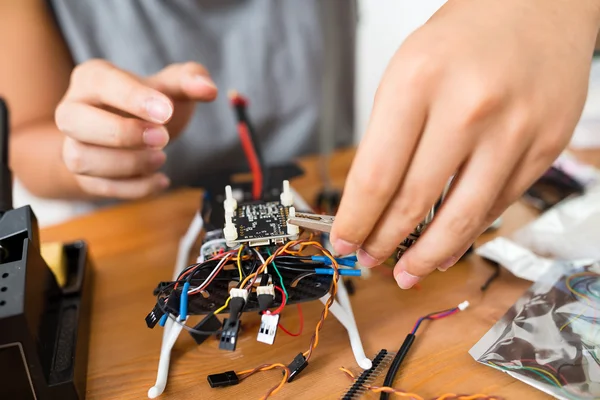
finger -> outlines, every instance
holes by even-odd
[[[541,155],[536,149],[531,149],[517,166],[511,175],[511,179],[503,191],[486,217],[484,228],[486,229],[504,213],[504,211],[522,197],[525,192],[545,173],[567,144],[564,142],[564,146],[560,145],[554,149],[551,148],[547,151],[543,151]]]
[[[93,177],[77,175],[76,178],[81,188],[86,192],[92,195],[106,198],[129,199],[137,199],[146,197],[161,192],[169,186],[170,182],[168,178],[162,174],[158,173],[152,175],[139,178],[117,180],[97,177]]]
[[[457,252],[455,254],[452,258],[448,260],[448,262],[437,267],[438,271],[444,272],[456,264],[469,249],[473,244],[473,242],[467,242],[470,243],[464,246]]]
[[[84,103],[70,101],[66,101],[59,104],[55,113],[55,121],[58,128],[68,136],[81,142],[102,146],[121,148],[138,148],[142,147],[159,148],[165,147],[169,140],[169,135],[166,128],[135,118],[127,118],[113,113]]]
[[[169,120],[173,113],[173,105],[171,101],[166,95],[155,89],[149,87],[133,75],[119,69],[104,60],[93,60],[82,64],[75,68],[72,74],[70,87],[66,96],[67,100],[111,107],[148,121],[163,124]]]
[[[63,159],[66,166],[73,174],[109,178],[127,178],[137,176],[144,176],[155,172],[163,165],[166,160],[166,156],[163,151],[150,149],[132,150],[114,149],[86,144],[79,142],[67,137],[63,146]]]
[[[506,184],[512,171],[530,145],[529,143],[520,143],[517,139],[510,143],[507,139],[503,144],[496,140],[489,140],[482,143],[463,168],[457,178],[444,203],[430,225],[416,243],[401,257],[394,270],[394,275],[400,287],[404,289],[410,288],[420,279],[437,268],[446,269],[458,260],[458,254],[465,245],[473,241],[483,230],[489,213]]]
[[[389,202],[403,178],[426,119],[427,108],[426,103],[427,93],[426,84],[420,75],[407,73],[403,76],[397,74],[384,77],[378,91],[368,128],[356,154],[345,185],[344,191],[332,230],[330,240],[337,254],[348,254],[356,250],[363,242],[371,231]]]
[[[150,86],[166,94],[174,99],[187,99],[201,101],[211,101],[215,99],[218,93],[218,89],[210,77],[209,73],[201,64],[193,62],[186,62],[188,63],[174,64],[169,66],[147,80]]]
[[[396,248],[415,228],[425,217],[439,198],[451,176],[454,175],[474,146],[472,132],[462,127],[455,122],[442,118],[428,122],[405,178],[390,204],[357,254],[360,264],[369,267],[378,265],[392,254]],[[459,133],[448,135],[439,133],[447,131]]]

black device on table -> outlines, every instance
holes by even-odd
[[[47,399],[68,400],[85,398],[86,390],[91,271],[86,244],[80,241],[62,246],[66,263],[66,284],[60,287],[55,276],[42,257],[40,249],[39,230],[35,215],[29,206],[12,209],[12,181],[8,161],[8,143],[9,123],[7,105],[0,99],[0,153],[2,162],[0,175],[0,399]]]

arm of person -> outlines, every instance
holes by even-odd
[[[196,102],[215,100],[217,89],[203,65],[192,62],[169,65],[154,75],[147,77],[140,77],[120,69],[105,60],[90,60],[75,66],[43,0],[0,0],[0,45],[8,62],[0,63],[0,87],[12,113],[11,125],[12,133],[10,154],[13,173],[31,193],[42,198],[80,199],[103,198],[133,199],[152,195],[167,188],[170,180],[159,171],[166,159],[164,147],[184,129],[193,113]]]
[[[14,175],[34,196],[50,198],[81,198],[86,196],[62,161],[62,148],[64,136],[54,124],[54,110],[68,87],[70,74],[73,67],[69,53],[61,36],[57,30],[45,3],[41,0],[0,0],[0,46],[3,60],[0,64],[0,95],[7,101],[11,117],[10,162]]]
[[[401,288],[408,289],[436,269],[444,271],[455,264],[480,234],[542,175],[568,144],[585,105],[592,55],[600,25],[600,2],[593,0],[568,1],[564,0],[449,0],[430,20],[407,39],[391,60],[376,94],[371,118],[347,179],[343,196],[330,236],[336,253],[344,255],[356,251],[360,264],[373,267],[385,260],[425,217],[442,192],[449,179],[454,176],[452,187],[438,213],[419,239],[398,261],[393,274]]]

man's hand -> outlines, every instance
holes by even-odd
[[[171,65],[152,77],[143,79],[121,70],[103,60],[93,60],[76,67],[72,74],[69,89],[56,110],[55,118],[57,126],[66,136],[63,148],[63,159],[68,169],[72,172],[83,191],[93,196],[117,198],[139,198],[161,191],[169,185],[169,178],[157,172],[167,159],[162,149],[183,130],[193,113],[195,101],[211,101],[217,96],[217,89],[203,66],[195,63]]]
[[[406,41],[393,58],[378,89],[369,125],[350,172],[331,236],[336,253],[347,254],[358,249],[359,262],[372,267],[384,261],[425,216],[442,192],[451,175],[457,174],[453,186],[440,211],[424,234],[396,265],[394,274],[400,287],[409,288],[435,269],[446,270],[458,260],[476,238],[547,169],[568,143],[581,113],[585,101],[590,65],[600,18],[600,3],[595,0],[455,0],[449,2],[427,23]]]

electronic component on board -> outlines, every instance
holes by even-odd
[[[226,186],[226,197],[224,202],[225,214],[225,223],[223,232],[228,246],[233,247],[240,244],[247,244],[251,246],[265,246],[273,244],[282,244],[289,240],[294,240],[298,238],[299,230],[296,226],[288,226],[287,221],[291,213],[295,212],[293,208],[293,198],[288,181],[284,181],[283,190],[280,196],[280,201],[258,201],[238,204],[233,197],[231,187]]]

